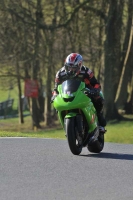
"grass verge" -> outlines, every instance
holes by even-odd
[[[25,119],[25,123],[21,125],[19,125],[18,120],[18,118],[13,118],[4,120],[0,120],[0,137],[25,137],[44,138],[53,138],[66,139],[64,131],[60,125],[58,123],[50,127],[45,127],[43,124],[41,130],[33,131],[31,128],[31,121],[30,117],[26,117]],[[106,126],[107,131],[105,135],[105,142],[124,143],[129,144],[133,144],[133,121],[129,120],[131,121],[122,121],[113,123],[113,122],[108,123],[107,128]]]

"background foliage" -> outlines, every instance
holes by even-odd
[[[64,1],[60,0],[1,0],[0,3],[0,87],[4,90],[17,86],[18,90],[19,110],[21,122],[23,124],[23,118],[21,98],[22,94],[22,83],[26,78],[37,79],[39,83],[39,99],[29,99],[29,105],[31,112],[33,126],[39,127],[41,121],[45,119],[45,124],[50,125],[54,120],[53,114],[50,102],[51,96],[51,92],[54,86],[54,78],[57,70],[62,67],[65,57],[72,52],[77,52],[83,55],[85,65],[93,70],[96,76],[100,82],[103,88],[106,102],[105,107],[105,115],[107,120],[120,119],[119,109],[127,109],[126,112],[132,112],[133,100],[133,69],[132,65],[133,61],[133,0],[127,0],[118,1],[110,0],[68,0]],[[43,94],[45,90],[45,100]]]

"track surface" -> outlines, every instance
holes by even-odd
[[[110,143],[105,143],[105,146],[103,150],[100,154],[93,154],[88,152],[86,147],[84,148],[80,156],[74,156],[70,151],[66,140],[47,139],[25,138],[1,138],[0,141],[0,200],[106,200],[133,200],[133,145],[118,144]]]

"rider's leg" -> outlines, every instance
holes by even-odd
[[[100,95],[98,98],[97,96],[97,98],[93,100],[93,103],[97,112],[98,119],[99,123],[99,125],[105,127],[106,125],[106,121],[103,115],[104,100]]]

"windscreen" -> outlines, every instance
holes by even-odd
[[[63,82],[62,85],[62,92],[65,94],[70,94],[76,92],[80,85],[81,81],[77,80],[67,80]]]

